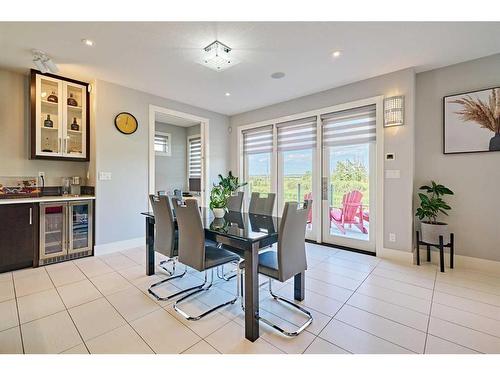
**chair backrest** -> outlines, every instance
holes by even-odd
[[[205,266],[205,237],[204,230],[200,213],[198,206],[197,201],[193,199],[189,199],[183,202],[174,199],[173,204],[178,226],[179,246],[179,262],[184,264],[199,271],[203,271]]]
[[[312,206],[312,201],[306,201],[300,209],[297,202],[286,202],[280,224],[278,242],[278,273],[280,281],[286,281],[295,275],[304,271],[307,269],[307,263],[305,249],[305,238],[307,215]]]
[[[343,195],[343,213],[345,221],[353,221],[359,209],[363,195],[360,191],[354,190],[347,193]]]
[[[230,211],[240,212],[242,211],[242,207],[244,194],[243,192],[239,192],[237,193],[239,194],[230,196],[227,203],[227,209]]]
[[[170,258],[174,256],[175,246],[175,225],[170,198],[166,196],[157,196],[150,194],[149,198],[152,206],[155,219],[155,233],[154,250]]]
[[[251,198],[248,212],[253,214],[266,215],[271,216],[273,212],[274,205],[275,199],[275,193],[268,193],[266,197],[261,198],[259,192],[252,192]]]

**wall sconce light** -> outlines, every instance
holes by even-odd
[[[389,97],[384,99],[384,127],[400,126],[404,124],[404,96],[395,96]]]

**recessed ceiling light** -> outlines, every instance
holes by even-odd
[[[94,46],[94,42],[92,40],[88,39],[82,39],[82,43],[83,43],[88,46]]]
[[[340,56],[341,55],[341,51],[334,51],[332,54],[335,58]]]
[[[227,97],[231,95],[228,91],[227,93],[226,91],[225,96],[227,96]]]
[[[271,73],[271,78],[276,79],[280,79],[284,77],[285,75],[285,73],[281,72],[276,72],[272,74]]]

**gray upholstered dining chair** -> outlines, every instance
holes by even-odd
[[[160,297],[153,289],[164,283],[177,278],[183,277],[187,271],[186,266],[182,273],[175,275],[176,269],[176,262],[178,254],[178,242],[171,202],[170,198],[164,195],[159,196],[151,195],[149,196],[155,219],[154,251],[164,255],[169,259],[160,262],[159,266],[168,274],[167,278],[151,285],[147,291],[158,300],[168,300],[174,296]],[[168,263],[172,263],[172,271],[166,267]]]
[[[239,192],[237,193],[239,194],[230,196],[227,203],[227,209],[230,211],[241,212],[243,203],[244,194],[243,192]]]
[[[273,211],[276,194],[274,193],[268,193],[266,197],[260,197],[260,193],[254,191],[251,195],[248,212],[250,213],[262,215],[272,215]]]
[[[308,317],[306,322],[295,331],[291,332],[287,331],[263,317],[258,317],[261,321],[283,334],[287,336],[297,336],[311,324],[313,320],[311,313],[299,305],[289,300],[275,294],[272,289],[272,280],[276,280],[284,282],[307,269],[307,263],[305,249],[305,235],[308,213],[312,206],[312,201],[306,201],[300,209],[297,202],[286,202],[284,208],[279,230],[278,237],[277,250],[269,251],[259,254],[258,272],[269,278],[269,291],[274,300],[281,301],[297,309]],[[243,294],[243,279],[241,271],[244,269],[244,261],[239,264],[239,270],[242,294]],[[244,302],[242,296],[241,305],[244,310]]]
[[[204,282],[200,284],[182,291],[183,293],[193,290],[191,293],[185,295],[175,302],[174,307],[175,311],[188,320],[198,320],[207,315],[224,306],[235,303],[238,298],[238,289],[236,292],[235,298],[211,308],[196,316],[191,316],[180,308],[180,304],[187,299],[201,292],[207,291],[212,287],[214,276],[214,268],[230,262],[238,261],[239,257],[231,252],[225,249],[210,245],[205,242],[205,233],[202,222],[198,205],[196,200],[186,200],[182,202],[175,200],[173,204],[178,226],[179,236],[179,261],[184,264],[198,271],[204,271]],[[211,270],[211,277],[208,281],[208,274],[207,270]]]

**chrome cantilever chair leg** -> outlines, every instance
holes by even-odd
[[[191,316],[184,311],[180,309],[179,304],[191,297],[201,292],[208,291],[213,284],[214,274],[214,270],[212,267],[211,272],[211,279],[209,283],[207,283],[207,271],[205,271],[205,284],[200,288],[184,296],[177,300],[173,306],[174,310],[184,317],[185,319],[193,321],[197,321],[218,309],[230,304],[234,304],[238,298],[239,290],[237,287],[237,292],[235,298],[211,308],[197,316]]]
[[[159,267],[163,270],[170,276],[174,275],[175,274],[176,262],[175,258],[169,258],[169,259],[161,261],[159,264]],[[172,271],[167,268],[166,265],[171,262],[172,262]]]
[[[202,288],[206,283],[206,278],[204,283],[191,287],[169,295],[164,297],[159,296],[153,289],[169,281],[179,278],[183,277],[187,272],[187,266],[184,266],[184,270],[181,274],[172,276],[169,277],[156,283],[152,284],[148,290],[149,294],[153,296],[159,301],[166,301],[185,293],[189,292],[196,289]],[[175,265],[172,272],[175,273]]]
[[[312,314],[308,311],[299,305],[289,300],[279,296],[275,294],[272,290],[272,280],[273,279],[269,278],[269,292],[273,299],[279,301],[285,302],[298,310],[304,314],[308,317],[307,321],[302,325],[295,331],[290,332],[285,330],[269,320],[259,315],[259,320],[276,330],[282,334],[289,337],[294,337],[299,335],[303,331],[312,323],[313,319]],[[238,271],[238,278],[241,281],[238,284],[238,291],[240,291],[240,284],[241,282],[241,306],[243,311],[245,311],[243,293],[243,273]]]

